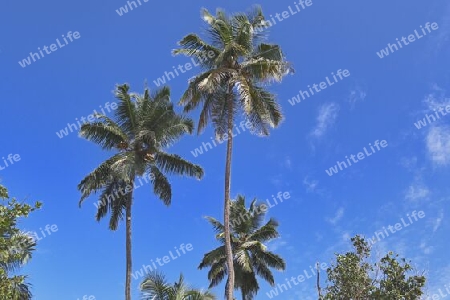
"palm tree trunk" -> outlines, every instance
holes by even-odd
[[[233,294],[234,290],[235,274],[234,275],[233,256],[231,243],[230,226],[230,199],[231,177],[231,170],[232,148],[233,138],[232,134],[233,126],[233,99],[232,90],[229,89],[228,110],[228,128],[227,151],[226,159],[225,178],[225,190],[224,213],[224,223],[225,231],[224,229],[225,239],[225,247],[227,259],[228,283],[226,293],[227,300],[234,300]]]
[[[133,195],[132,190],[129,194],[129,198],[126,204],[126,276],[125,299],[127,300],[131,300],[131,283],[132,263],[132,252],[131,235],[132,231],[131,226],[131,214]],[[133,185],[133,182],[130,184]]]

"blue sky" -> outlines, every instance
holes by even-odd
[[[349,237],[359,233],[371,236],[378,230],[398,222],[414,211],[424,211],[424,217],[375,244],[375,254],[393,250],[413,260],[418,270],[425,270],[429,279],[427,288],[430,295],[450,282],[450,262],[448,258],[450,147],[450,116],[444,116],[418,130],[414,123],[450,103],[449,81],[450,5],[446,0],[427,1],[409,0],[371,2],[352,0],[336,2],[312,1],[312,5],[270,28],[270,41],[281,45],[297,72],[273,87],[287,119],[266,139],[241,132],[235,140],[232,176],[232,195],[242,194],[264,200],[279,192],[290,192],[291,198],[270,209],[269,216],[279,219],[281,237],[268,246],[287,260],[287,271],[275,274],[278,283],[302,273],[317,261],[330,263],[334,252],[349,250]],[[94,219],[96,198],[91,197],[78,209],[79,194],[76,187],[82,178],[108,156],[93,144],[79,138],[75,132],[59,139],[56,133],[114,99],[112,94],[115,84],[129,82],[133,91],[142,92],[145,79],[153,90],[153,81],[177,65],[187,63],[190,59],[170,56],[178,40],[189,32],[203,32],[199,11],[204,6],[213,12],[218,5],[230,12],[247,10],[255,3],[248,1],[212,3],[207,1],[159,2],[149,1],[121,16],[116,11],[127,1],[115,0],[103,4],[82,0],[73,2],[25,0],[3,2],[0,14],[1,39],[0,44],[1,143],[0,157],[19,153],[20,160],[0,171],[1,182],[19,199],[42,200],[44,208],[20,224],[23,229],[34,231],[55,224],[58,230],[40,241],[32,261],[23,271],[30,275],[36,300],[81,299],[85,294],[101,299],[123,299],[125,260],[125,238],[123,226],[116,232],[107,231],[107,220],[97,223]],[[184,243],[194,248],[160,268],[173,281],[182,271],[190,283],[198,287],[207,287],[207,270],[196,270],[203,254],[217,246],[211,227],[202,217],[207,215],[222,218],[222,207],[225,149],[223,144],[194,158],[191,151],[210,140],[212,132],[210,127],[202,136],[187,136],[170,150],[202,165],[206,173],[202,181],[173,177],[173,204],[169,209],[153,196],[149,186],[136,189],[133,228],[133,254],[135,271]],[[436,22],[439,28],[382,59],[376,54],[398,38],[413,34],[428,22]],[[296,105],[288,102],[309,85],[318,84],[339,70],[349,70],[351,75]],[[352,154],[356,155],[377,140],[387,140],[388,146],[331,176],[324,172]],[[45,45],[49,46],[70,31],[79,32],[80,37],[23,68],[18,62]],[[314,280],[310,279],[281,294],[277,299],[316,299]],[[177,102],[191,76],[199,71],[195,68],[170,81],[173,102]],[[259,1],[267,16],[287,11],[294,1]],[[262,283],[257,299],[266,299],[270,287]],[[133,280],[134,299],[138,298],[138,280]],[[221,285],[213,291],[221,298],[224,290]]]

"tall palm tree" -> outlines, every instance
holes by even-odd
[[[115,231],[125,212],[126,224],[126,276],[125,299],[130,300],[131,296],[130,292],[132,260],[131,253],[131,212],[134,185],[137,179],[149,177],[153,187],[153,192],[162,200],[165,205],[170,205],[172,197],[171,186],[165,174],[173,174],[189,176],[199,179],[204,175],[201,167],[181,158],[177,155],[167,153],[164,149],[176,141],[185,134],[193,132],[193,121],[181,115],[177,115],[170,100],[170,91],[167,86],[150,95],[148,88],[143,95],[129,93],[129,86],[125,84],[117,86],[115,96],[119,101],[114,120],[104,115],[97,115],[98,121],[90,123],[83,124],[80,130],[80,136],[99,145],[105,150],[113,150],[117,152],[101,164],[83,179],[77,187],[82,193],[80,204],[91,194],[100,191],[100,204],[95,217],[98,221],[111,212],[109,228]]]
[[[194,289],[185,284],[183,275],[181,274],[178,281],[172,285],[168,283],[165,277],[162,273],[154,272],[149,274],[148,274],[141,284],[140,288],[142,292],[142,299],[145,300],[215,300],[216,298],[211,292]]]
[[[264,204],[257,204],[255,198],[251,203],[248,210],[245,205],[245,197],[239,195],[237,199],[231,202],[230,211],[230,215],[232,246],[234,257],[234,270],[236,275],[236,279],[234,288],[241,290],[242,300],[251,300],[257,293],[259,289],[259,285],[257,279],[257,275],[273,286],[275,283],[273,275],[270,268],[278,270],[284,270],[286,265],[282,258],[268,250],[266,245],[264,244],[279,236],[277,229],[278,223],[275,219],[271,218],[266,224],[262,225],[267,208]],[[219,284],[223,279],[227,272],[225,247],[223,245],[206,254],[199,266],[199,270],[210,266],[208,277],[210,281],[210,288]],[[206,217],[217,233],[216,238],[223,244],[225,243],[224,234],[224,226],[218,221],[211,217]]]
[[[193,58],[205,71],[190,80],[187,88],[179,103],[184,106],[184,111],[188,112],[202,106],[198,124],[198,134],[202,131],[210,121],[214,124],[216,139],[227,139],[227,149],[225,169],[224,208],[224,219],[228,275],[227,300],[233,300],[234,273],[230,234],[229,213],[230,208],[231,166],[233,142],[233,127],[236,114],[239,110],[243,112],[244,118],[252,124],[254,134],[269,135],[269,129],[279,125],[283,117],[275,96],[266,89],[267,84],[273,81],[279,81],[292,70],[278,45],[264,43],[265,33],[264,29],[268,26],[260,7],[255,7],[254,11],[249,14],[239,13],[229,17],[223,10],[218,9],[215,16],[211,15],[205,8],[201,12],[202,16],[208,27],[208,34],[205,40],[195,34],[188,34],[179,42],[180,48],[173,51],[174,54],[181,54]]]

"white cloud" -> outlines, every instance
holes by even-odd
[[[279,239],[273,240],[269,242],[267,246],[268,246],[269,251],[274,252],[283,247],[287,245],[287,242],[284,240],[280,238]]]
[[[410,158],[405,157],[401,158],[400,163],[404,168],[410,171],[412,171],[416,169],[417,163],[417,158],[418,157],[414,156]]]
[[[332,218],[328,218],[327,221],[333,225],[337,225],[335,224],[340,221],[344,215],[345,210],[341,206],[336,212],[334,217]]]
[[[307,191],[309,192],[313,192],[315,191],[317,187],[319,182],[316,180],[309,180],[308,177],[305,177],[303,181],[303,184],[307,187]]]
[[[292,169],[292,161],[290,157],[288,155],[285,159],[284,164],[285,167],[290,170]]]
[[[340,108],[338,104],[334,103],[329,103],[322,105],[319,110],[319,113],[317,117],[317,123],[315,128],[311,131],[311,135],[316,138],[319,138],[323,136],[326,132],[335,122],[338,116],[339,110]]]
[[[426,296],[430,296],[434,294],[439,294],[439,289],[445,290],[445,289],[450,281],[450,264],[439,269],[431,269],[427,280],[428,282],[428,290],[425,295]]]
[[[450,105],[450,98],[445,98],[446,90],[440,87],[436,84],[433,83],[430,94],[426,95],[422,101],[425,107],[425,109],[420,113],[431,114],[433,117],[433,122],[427,128],[425,135],[425,143],[429,158],[435,165],[442,166],[450,165],[450,126],[444,124],[450,122],[450,116],[446,116],[437,112]],[[438,115],[438,120],[433,116]]]
[[[423,100],[423,104],[428,108],[425,111],[425,113],[430,113],[435,111],[442,107],[447,107],[445,106],[450,105],[450,98],[445,98],[446,91],[438,86],[437,84],[433,84],[432,88],[432,92],[426,96]]]
[[[349,102],[351,107],[353,108],[357,102],[364,101],[367,95],[367,94],[363,87],[359,86],[356,86],[356,87],[350,90],[350,93],[347,99],[347,102]]]
[[[447,7],[443,9],[444,13],[442,18],[439,23],[438,21],[439,27],[439,28],[435,36],[432,36],[432,40],[431,40],[434,50],[435,54],[437,53],[449,42],[450,38],[450,5],[447,6]]]
[[[437,217],[434,223],[433,229],[433,233],[437,231],[441,225],[442,222],[444,217],[444,212],[442,208],[439,213],[438,219]]]
[[[428,246],[426,242],[424,241],[422,241],[420,245],[420,249],[422,249],[423,253],[427,255],[431,254],[433,252],[434,248],[433,246]]]
[[[426,144],[429,156],[429,157],[434,164],[441,166],[445,166],[450,164],[450,128],[446,126],[437,127],[439,126],[431,127],[426,137]]]
[[[415,183],[411,185],[410,185],[406,191],[405,194],[405,199],[412,201],[415,201],[421,199],[426,198],[430,193],[429,189],[425,186],[419,183]]]
[[[351,237],[350,233],[346,232],[344,233],[343,233],[342,237],[343,241],[347,242],[350,241]]]

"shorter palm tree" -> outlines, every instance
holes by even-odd
[[[130,93],[128,84],[117,86],[115,93],[118,103],[114,119],[98,114],[97,121],[83,124],[80,130],[80,136],[101,146],[104,150],[108,150],[112,156],[101,164],[89,174],[79,183],[78,188],[82,194],[80,204],[92,194],[99,193],[100,203],[97,210],[96,219],[99,221],[110,213],[109,229],[114,230],[118,228],[119,221],[125,219],[126,235],[126,266],[125,299],[131,300],[132,252],[132,206],[134,199],[135,183],[142,178],[149,178],[155,195],[162,200],[165,205],[170,205],[172,198],[172,187],[166,175],[180,175],[201,179],[203,175],[203,169],[198,165],[192,163],[175,154],[169,153],[165,150],[185,134],[192,133],[194,125],[192,120],[176,113],[170,100],[170,91],[169,87],[163,87],[151,95],[147,87],[144,94]]]
[[[162,273],[154,272],[147,275],[147,276],[143,281],[140,286],[143,295],[142,299],[147,300],[215,300],[216,298],[213,294],[208,291],[203,291],[191,288],[184,282],[184,278],[182,274],[180,275],[179,280],[172,285],[168,283],[165,277]]]
[[[234,266],[236,277],[234,288],[241,290],[242,300],[251,300],[257,293],[259,289],[259,285],[257,279],[257,275],[273,286],[275,283],[271,268],[278,270],[285,270],[286,265],[283,259],[279,256],[269,251],[265,243],[280,236],[277,230],[278,223],[275,219],[271,218],[266,224],[262,226],[267,209],[267,205],[263,204],[257,204],[257,198],[251,202],[249,209],[246,208],[244,196],[238,195],[236,200],[231,201],[230,214],[231,235]],[[225,277],[227,273],[224,228],[223,224],[211,217],[206,217],[216,231],[216,239],[220,241],[222,245],[206,254],[199,266],[199,269],[210,267],[208,274],[208,278],[210,282],[210,288],[218,285]]]

